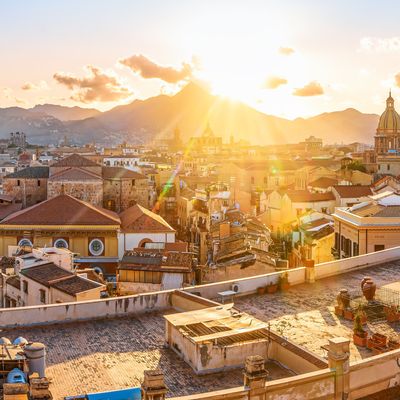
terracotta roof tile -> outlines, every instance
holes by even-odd
[[[314,187],[323,188],[327,188],[332,186],[337,185],[338,181],[339,180],[331,178],[325,177],[321,177],[309,183],[309,186]]]
[[[12,214],[5,218],[0,225],[90,225],[120,225],[120,220],[117,214],[111,211],[97,207],[68,195],[61,195],[42,202],[35,205]]]
[[[121,229],[126,232],[174,232],[175,230],[159,215],[137,204],[129,208],[120,214],[121,222]]]
[[[14,179],[22,178],[29,179],[40,179],[40,178],[44,179],[49,177],[49,167],[41,166],[38,166],[34,167],[30,167],[26,168],[7,175],[4,177],[5,179],[9,178]]]
[[[95,166],[99,167],[100,165],[78,154],[75,153],[51,165],[51,167],[86,167]]]
[[[334,195],[330,192],[326,193],[312,193],[306,190],[295,190],[293,191],[289,191],[285,194],[290,198],[292,202],[309,202],[328,201],[333,200],[335,199]]]
[[[104,179],[146,179],[148,178],[144,175],[139,173],[122,167],[102,167],[102,175]]]
[[[65,170],[60,171],[50,176],[49,181],[79,181],[86,180],[84,181],[91,180],[102,180],[102,178],[98,175],[89,171],[76,167],[72,167]]]
[[[334,188],[337,192],[341,198],[356,198],[365,196],[369,196],[373,194],[371,190],[370,186],[356,185],[335,185]]]

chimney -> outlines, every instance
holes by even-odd
[[[164,373],[160,370],[145,370],[144,373],[144,380],[141,386],[142,396],[142,400],[165,400],[165,396],[168,390],[165,384],[164,379]]]
[[[256,390],[258,394],[260,389],[264,389],[268,375],[269,375],[268,371],[265,368],[265,361],[263,357],[256,355],[254,356],[248,356],[245,361],[244,384],[245,388],[250,390],[250,397],[252,397],[251,392]]]

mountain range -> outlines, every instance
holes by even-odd
[[[21,131],[26,132],[29,142],[37,144],[57,143],[66,135],[72,143],[82,144],[94,141],[110,145],[124,140],[135,143],[144,143],[157,139],[170,137],[175,128],[179,127],[183,140],[187,140],[192,136],[200,135],[208,123],[216,135],[222,136],[227,142],[232,134],[235,140],[243,139],[255,144],[275,144],[296,143],[311,135],[321,138],[327,144],[337,142],[349,143],[353,142],[372,143],[379,116],[375,114],[365,114],[353,109],[325,113],[309,118],[299,118],[290,120],[262,113],[244,104],[213,95],[192,81],[174,96],[161,95],[143,100],[136,100],[129,104],[118,106],[104,113],[94,109],[45,104],[26,109],[18,107],[0,108],[0,138],[6,138],[10,132]]]

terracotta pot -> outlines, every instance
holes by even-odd
[[[367,345],[368,337],[368,333],[366,332],[363,333],[365,334],[358,333],[354,333],[353,336],[353,341],[356,346],[362,347],[366,347]]]
[[[363,285],[366,281],[371,280],[372,280],[372,277],[368,276],[365,276],[361,281],[361,290],[363,287]]]
[[[370,301],[374,299],[376,290],[376,285],[373,281],[372,279],[366,279],[362,285],[362,290],[363,294],[367,301]]]
[[[278,285],[276,284],[269,284],[271,285],[267,285],[266,289],[268,294],[272,294],[276,293],[278,289]]]
[[[335,306],[335,314],[338,316],[342,317],[343,315],[343,309],[339,306]]]
[[[344,309],[344,314],[343,314],[345,319],[351,321],[354,319],[354,314],[352,310],[350,309]]]
[[[400,348],[400,343],[392,340],[389,340],[388,342],[388,346],[391,350],[398,349]]]
[[[372,351],[373,355],[378,355],[383,353],[388,350],[385,347],[377,346],[373,348],[372,347]]]
[[[257,290],[257,294],[261,295],[264,294],[265,294],[266,290],[267,289],[263,286],[264,287],[258,287]]]
[[[350,304],[350,296],[347,289],[340,289],[340,290],[337,296],[337,300],[338,306],[344,309],[348,308]]]
[[[398,321],[398,317],[397,313],[390,311],[386,313],[386,317],[387,321],[391,323],[392,322],[394,322]]]

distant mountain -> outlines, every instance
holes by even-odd
[[[30,109],[31,111],[46,114],[54,117],[62,121],[80,120],[93,117],[102,113],[99,110],[91,108],[84,108],[76,106],[72,107],[68,107],[64,106],[49,104],[44,104],[40,105],[37,105]]]
[[[0,137],[5,137],[10,131],[24,131],[32,143],[58,142],[65,134],[77,143],[86,143],[92,141],[108,144],[118,141],[125,140],[136,143],[144,143],[159,138],[165,138],[171,135],[177,125],[180,129],[183,139],[188,140],[190,136],[200,135],[208,122],[216,135],[221,135],[227,142],[232,134],[236,140],[244,139],[256,144],[273,144],[296,143],[311,135],[322,138],[325,143],[343,142],[348,143],[355,142],[372,143],[379,116],[374,114],[364,114],[354,109],[320,114],[312,118],[289,120],[262,113],[244,104],[212,95],[195,83],[190,83],[174,96],[161,95],[144,100],[136,100],[127,105],[118,106],[108,111],[102,113],[97,110],[77,107],[67,107],[44,104],[29,110],[16,107],[0,109]]]

